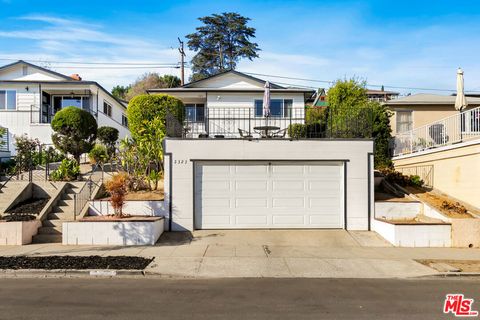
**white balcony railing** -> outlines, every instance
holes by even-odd
[[[394,138],[394,156],[414,153],[428,149],[457,143],[474,139],[480,139],[480,107],[477,107],[434,122],[430,124],[419,127],[407,132],[398,134]]]

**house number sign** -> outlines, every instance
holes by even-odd
[[[175,164],[179,164],[186,165],[188,161],[186,160],[174,160],[173,164],[174,163]]]

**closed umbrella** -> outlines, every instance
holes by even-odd
[[[456,110],[460,111],[460,112],[466,108],[468,104],[467,103],[466,98],[464,92],[464,81],[463,70],[460,68],[458,68],[457,73],[457,92],[456,96],[455,105]]]
[[[271,115],[270,108],[270,83],[267,81],[265,84],[264,88],[265,88],[264,92],[263,101],[263,116],[267,118],[268,117]]]
[[[463,70],[460,68],[458,68],[457,73],[457,91],[455,103],[455,109],[459,111],[460,113],[460,141],[464,140],[463,139],[464,120],[464,116],[461,112],[468,106],[467,101],[464,92],[464,81]]]

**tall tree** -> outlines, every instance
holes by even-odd
[[[383,105],[374,101],[369,101],[367,94],[366,82],[355,79],[338,80],[327,92],[328,110],[330,118],[328,121],[328,130],[338,137],[343,138],[373,138],[375,142],[375,154],[374,159],[376,168],[388,167],[392,165],[389,152],[389,145],[391,138],[390,118],[391,112]]]
[[[129,89],[130,89],[130,85],[128,86],[124,86],[118,85],[114,87],[113,87],[111,91],[112,95],[117,98],[123,100],[127,99],[126,98],[126,95]]]
[[[199,18],[203,25],[196,28],[196,32],[186,36],[189,49],[197,52],[191,61],[193,74],[191,80],[196,80],[210,76],[225,70],[234,69],[241,58],[245,58],[252,60],[258,57],[259,48],[257,43],[251,42],[250,39],[255,37],[255,28],[246,25],[252,19],[242,16],[237,13],[230,12],[228,13],[216,14]]]
[[[143,94],[145,94],[148,89],[157,88],[172,88],[180,86],[180,80],[177,76],[171,75],[164,75],[162,76],[157,73],[146,73],[140,77],[132,84],[130,86],[125,96],[126,100],[130,100],[134,97]]]

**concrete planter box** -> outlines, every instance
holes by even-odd
[[[88,219],[76,222],[67,222],[63,223],[62,244],[67,245],[123,245],[127,246],[132,245],[154,245],[164,230],[164,217],[138,217],[134,218],[117,220],[101,220],[97,221]]]
[[[41,225],[41,220],[33,220],[31,221],[7,222],[0,222],[0,245],[21,245],[30,244],[32,241],[32,237],[38,233],[38,229]]]
[[[418,202],[391,202],[375,201],[375,215],[377,218],[390,219],[412,219],[416,217],[421,212],[422,208],[422,203]]]
[[[162,200],[126,200],[123,209],[123,213],[134,216],[167,216],[167,211],[165,207],[165,202]],[[95,200],[89,202],[88,216],[98,216],[113,215],[114,211],[112,206],[109,200]]]
[[[440,224],[430,224],[426,223],[420,224],[409,224],[393,223],[386,221],[375,219],[372,224],[373,229],[389,242],[398,247],[451,247],[452,243],[451,238],[451,225],[446,223]]]

